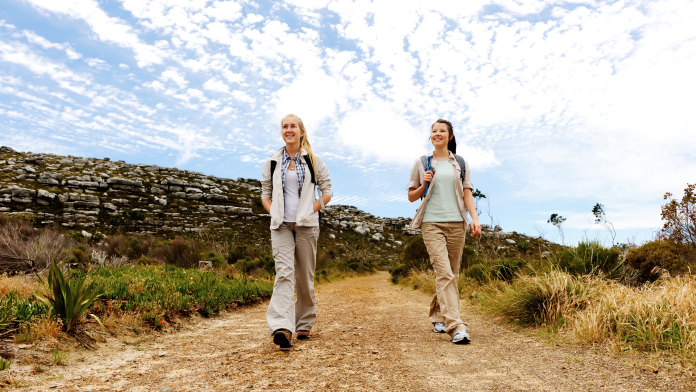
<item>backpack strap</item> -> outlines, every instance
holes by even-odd
[[[273,179],[273,175],[276,168],[277,162],[275,160],[271,160],[271,168],[270,172],[271,176],[271,180]]]
[[[421,162],[424,168],[424,172],[430,171],[430,156],[428,155],[424,155],[420,157]],[[425,196],[427,193],[429,184],[426,184],[426,188],[424,192],[421,196],[420,199],[422,200]]]
[[[304,155],[305,162],[307,165],[311,175],[311,182],[316,185],[316,181],[314,169],[311,161],[308,156],[309,155]]]
[[[465,179],[466,165],[464,159],[460,155],[454,154],[455,157],[460,167],[460,178],[463,185]]]

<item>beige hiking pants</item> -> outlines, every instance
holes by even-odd
[[[453,337],[457,332],[466,331],[466,324],[461,320],[459,300],[458,281],[462,252],[465,240],[466,222],[449,222],[441,223],[423,222],[421,228],[423,237],[436,277],[436,295],[432,300],[429,317],[432,323],[444,323],[446,332]]]
[[[297,226],[293,223],[283,223],[279,228],[271,230],[271,237],[276,276],[272,295],[267,312],[267,323],[271,334],[278,329],[285,329],[294,333],[301,330],[310,332],[316,319],[316,306],[314,294],[314,276],[316,265],[316,251],[319,234],[319,227],[313,227]],[[297,292],[297,299],[295,302],[295,288]]]

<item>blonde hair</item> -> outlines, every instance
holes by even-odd
[[[315,179],[316,177],[316,173],[315,168],[316,168],[313,151],[311,146],[308,140],[308,135],[305,127],[303,121],[296,115],[292,114],[288,114],[282,118],[280,124],[282,134],[283,125],[285,118],[292,117],[297,120],[300,129],[303,135],[300,138],[300,148],[306,151],[310,161]]]

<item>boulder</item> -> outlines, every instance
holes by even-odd
[[[377,234],[372,235],[371,239],[378,242],[384,240],[384,237],[379,233],[375,233]]]
[[[513,244],[513,245],[517,243],[514,240],[510,239],[506,239],[506,242],[509,244]]]
[[[361,235],[365,235],[369,234],[370,230],[367,228],[360,226],[359,226],[354,229],[354,231],[357,233]]]

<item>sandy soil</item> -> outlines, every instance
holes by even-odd
[[[294,349],[280,350],[271,341],[265,323],[266,304],[246,308],[211,319],[195,321],[179,332],[160,335],[136,345],[113,341],[95,353],[71,359],[67,366],[53,366],[40,375],[27,375],[24,379],[30,386],[21,389],[28,391],[141,391],[270,390],[316,391],[325,389],[367,391],[557,391],[692,390],[683,374],[676,376],[625,364],[626,360],[554,345],[512,330],[505,324],[477,314],[464,304],[463,317],[469,324],[473,344],[465,346],[451,344],[446,334],[433,333],[427,318],[429,296],[389,284],[385,273],[320,286],[317,290],[318,320],[311,340],[297,343]],[[18,380],[32,368],[26,365],[14,368],[12,376]]]

